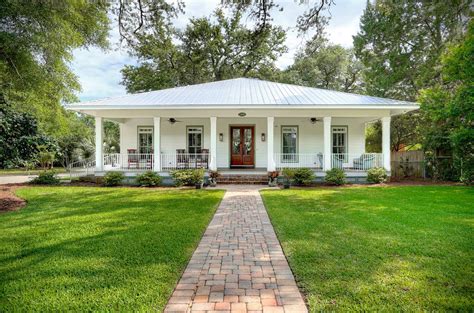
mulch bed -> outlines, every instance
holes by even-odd
[[[18,210],[26,205],[26,201],[18,197],[14,194],[14,190],[19,187],[24,185],[22,184],[13,184],[7,185],[0,186],[0,213],[5,212]]]

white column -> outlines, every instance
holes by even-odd
[[[212,170],[217,170],[217,117],[210,117],[210,160],[209,169]]]
[[[102,171],[103,169],[103,121],[102,117],[95,117],[95,153],[96,167],[96,171]]]
[[[332,161],[331,140],[331,122],[332,118],[330,116],[328,117],[324,117],[323,120],[323,126],[324,130],[323,134],[324,148],[324,165],[323,167],[324,171],[330,170],[332,168],[331,159]]]
[[[160,117],[153,117],[154,125],[153,147],[154,156],[153,154],[153,169],[156,173],[157,172],[161,171],[161,139],[160,134],[161,128]]]
[[[274,158],[274,117],[267,117],[267,168],[268,172],[275,171],[276,168]]]
[[[391,117],[389,116],[387,117],[382,117],[381,122],[382,120],[382,143],[383,163],[384,167],[389,173],[391,170],[391,161],[390,140],[390,133]]]

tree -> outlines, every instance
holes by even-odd
[[[74,93],[80,89],[77,79],[68,66],[72,58],[72,50],[81,47],[99,46],[104,49],[108,47],[107,38],[109,26],[108,12],[110,8],[108,1],[77,1],[73,0],[57,1],[34,1],[30,2],[11,0],[0,1],[0,97],[9,103],[10,111],[16,111],[19,117],[26,113],[34,117],[36,127],[40,133],[53,137],[61,149],[55,153],[57,159],[65,166],[82,154],[92,134],[93,123],[88,122],[88,118],[65,110],[61,103],[77,100]],[[27,153],[19,156],[11,155],[12,162],[18,166],[18,159],[28,159],[31,155]],[[31,135],[29,138],[40,138]]]
[[[354,38],[354,47],[356,55],[364,65],[363,77],[367,94],[375,96],[386,97],[403,100],[415,101],[421,90],[440,82],[441,76],[441,68],[439,60],[447,44],[459,40],[467,23],[470,10],[468,1],[461,0],[447,1],[404,1],[376,0],[375,3],[367,2],[367,6],[361,18],[359,32]],[[410,114],[392,118],[392,128],[397,136],[392,136],[392,147],[396,148],[416,144],[412,140],[420,137],[414,132],[414,126],[420,123],[418,114]]]
[[[474,182],[474,65],[473,61],[474,51],[474,22],[471,21],[467,32],[461,43],[450,46],[442,57],[442,82],[433,87],[423,90],[419,99],[425,127],[423,129],[423,142],[425,150],[433,157],[432,161],[436,173],[442,178],[449,177],[469,183]],[[436,157],[440,155],[452,155],[454,161],[453,168],[446,174],[437,169],[440,165]]]
[[[390,147],[391,151],[399,151],[417,148],[421,141],[420,134],[419,115],[418,111],[410,114],[403,114],[392,118],[392,121],[390,129],[390,140],[391,138]],[[366,148],[368,152],[382,152],[382,125],[380,121],[376,121],[367,127],[366,132]]]
[[[281,81],[294,84],[342,91],[347,92],[361,92],[363,86],[361,78],[362,65],[359,61],[355,59],[352,49],[347,49],[339,45],[328,44],[326,40],[322,40],[318,38],[314,38],[313,40],[307,43],[305,49],[299,52],[296,56],[294,64],[284,71],[282,73],[279,79]]]
[[[139,59],[141,63],[137,66],[126,66],[122,71],[124,84],[129,92],[146,91],[244,76],[251,77],[260,77],[268,75],[276,70],[274,63],[281,54],[287,50],[284,45],[285,33],[281,28],[268,25],[264,28],[252,30],[241,24],[242,12],[237,9],[232,11],[227,18],[222,9],[218,9],[213,13],[213,18],[193,18],[183,31],[179,31],[168,25],[158,24],[152,33],[137,36],[139,42],[133,48],[133,52]]]
[[[440,75],[439,58],[448,43],[459,39],[465,29],[470,10],[469,6],[470,1],[461,0],[445,1],[403,1],[377,0],[373,5],[369,0],[360,22],[360,30],[354,38],[354,46],[356,55],[365,66],[364,77],[368,94],[384,97],[415,101],[420,90],[440,81]]]
[[[38,128],[37,120],[30,114],[26,113],[16,112],[10,105],[6,103],[4,99],[0,98],[0,168],[8,168],[22,166],[27,162],[36,162],[37,155],[39,151],[40,147],[45,151],[52,153],[56,152],[56,146],[54,140],[42,133]]]
[[[79,85],[75,76],[66,65],[72,58],[72,50],[79,47],[98,46],[105,48],[107,44],[106,40],[108,32],[107,2],[101,1],[96,2],[68,0],[58,2],[52,1],[36,1],[28,2],[12,0],[5,0],[0,2],[0,93],[14,108],[24,112],[29,112],[38,117],[40,128],[50,134],[57,135],[69,131],[68,117],[60,103],[75,100],[73,92],[79,90]]]

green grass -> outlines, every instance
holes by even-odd
[[[28,201],[28,205],[19,211],[0,214],[0,311],[149,311],[162,310],[223,195],[223,191],[187,190],[168,190],[124,188],[70,187],[29,187],[17,190],[17,194]]]
[[[364,187],[261,191],[273,224],[299,285],[306,295],[311,311],[419,311],[474,310],[474,189],[460,186],[406,186],[402,187]]]

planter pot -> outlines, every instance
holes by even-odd
[[[196,183],[195,186],[196,189],[202,189],[203,185],[202,181],[201,183]]]
[[[268,186],[271,187],[275,187],[277,186],[277,182],[276,179],[272,180],[271,178],[268,183]]]
[[[285,189],[289,189],[290,188],[290,184],[284,184],[283,187]]]

